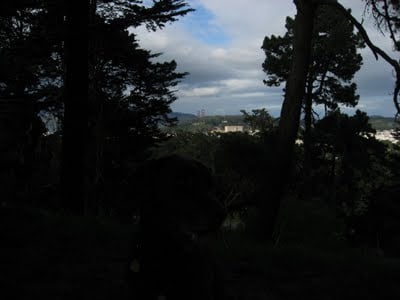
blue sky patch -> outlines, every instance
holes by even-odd
[[[200,5],[191,6],[197,10],[191,13],[186,16],[180,21],[185,28],[197,39],[204,43],[210,45],[221,46],[229,44],[231,42],[231,38],[229,36],[215,21],[215,17],[212,12],[208,10],[204,7]]]

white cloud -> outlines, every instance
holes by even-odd
[[[236,91],[247,90],[253,88],[258,88],[263,85],[261,84],[263,83],[250,79],[225,79],[227,80],[222,80],[221,83],[225,88],[230,90],[231,91]]]
[[[251,40],[254,44],[254,37],[258,40],[264,36],[268,32],[277,34],[284,33],[284,25],[286,16],[295,14],[295,6],[292,1],[260,0],[249,0],[245,1],[241,0],[197,0],[196,2],[200,3],[212,12],[216,17],[216,23],[223,28],[239,42]],[[261,44],[262,40],[256,42],[259,47]]]
[[[264,97],[266,93],[260,92],[252,92],[248,93],[239,93],[232,95],[232,97],[241,98],[245,98],[260,97]]]
[[[200,88],[195,88],[188,90],[182,90],[181,92],[181,96],[186,97],[200,97],[211,96],[215,96],[219,93],[220,89],[221,88],[215,87],[204,87]]]
[[[193,112],[202,108],[214,113],[221,111],[233,113],[248,107],[255,108],[265,107],[278,114],[282,100],[282,87],[269,88],[263,85],[262,81],[265,77],[261,69],[261,65],[264,59],[264,54],[260,47],[265,36],[273,34],[284,34],[286,16],[292,16],[296,13],[293,1],[259,0],[189,0],[193,7],[205,7],[213,17],[201,25],[206,24],[207,28],[194,28],[195,23],[176,22],[161,31],[153,32],[147,32],[143,27],[135,30],[139,37],[139,41],[143,48],[164,53],[159,59],[164,60],[176,59],[179,71],[186,71],[190,73],[179,86],[179,99],[173,104],[173,109],[186,112]],[[386,114],[390,114],[390,108],[387,102],[380,104],[390,94],[393,84],[393,78],[391,68],[381,59],[376,62],[369,49],[363,49],[364,65],[356,77],[361,97],[360,104],[373,111],[375,107],[383,107],[387,110]],[[371,19],[363,16],[363,1],[341,0],[344,6],[352,9],[354,16],[359,20],[365,19],[364,23],[367,28],[372,40],[386,51],[391,53],[391,44],[388,38],[379,33],[374,27]],[[229,41],[222,44],[205,42],[195,35],[199,32],[206,35],[210,32],[223,30]],[[374,100],[368,97],[374,94]]]

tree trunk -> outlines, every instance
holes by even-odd
[[[83,214],[86,200],[86,165],[87,151],[86,142],[88,135],[88,110],[89,106],[88,95],[89,72],[88,55],[88,29],[89,7],[89,0],[70,0],[66,2],[67,4],[67,14],[66,23],[67,29],[65,45],[65,65],[66,69],[65,78],[65,90],[64,109],[62,155],[61,176],[61,198],[66,209],[74,213]]]
[[[311,185],[311,177],[309,176],[312,170],[311,140],[312,120],[312,108],[313,84],[311,79],[308,79],[305,97],[304,120],[304,138],[303,142],[304,142],[303,146],[304,152],[304,165],[303,172],[304,176],[303,180],[304,184],[304,188],[303,192],[307,195],[309,194]]]
[[[97,59],[96,51],[98,42],[95,31],[96,29],[96,20],[97,0],[90,0],[90,9],[89,22],[90,26],[89,37],[89,106],[88,114],[89,124],[88,130],[89,134],[87,142],[87,162],[88,166],[87,183],[87,200],[85,209],[86,213],[100,214],[102,209],[102,202],[103,193],[101,192],[101,188],[104,184],[102,180],[103,176],[103,147],[104,143],[103,114],[103,106],[102,99],[96,96],[98,88],[97,83],[97,77],[98,77],[96,69]]]
[[[269,233],[274,240],[276,232],[274,228],[277,224],[281,203],[290,179],[294,148],[299,126],[302,100],[304,99],[306,81],[311,53],[311,47],[316,6],[311,0],[299,0],[294,1],[297,7],[297,14],[295,19],[293,53],[293,60],[290,75],[286,84],[286,91],[281,113],[277,136],[277,141],[275,157],[276,159],[273,168],[273,177],[268,185],[272,187],[268,194],[272,197],[265,208],[270,211],[265,212],[268,219],[267,229],[272,230]]]

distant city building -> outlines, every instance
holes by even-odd
[[[204,118],[206,116],[206,112],[205,109],[204,109],[197,111],[197,117],[200,118]]]
[[[240,125],[227,125],[225,126],[224,127],[224,132],[243,132],[244,130],[244,126]]]
[[[245,130],[244,126],[240,125],[226,125],[222,127],[214,127],[211,131],[211,132],[218,133],[222,133],[239,132],[244,132]]]

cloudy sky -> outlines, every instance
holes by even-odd
[[[191,73],[178,86],[178,99],[172,106],[174,111],[196,114],[199,110],[204,109],[207,115],[224,114],[239,114],[241,109],[249,110],[259,108],[265,108],[275,116],[279,115],[282,101],[282,87],[271,88],[264,85],[262,81],[265,77],[261,67],[265,55],[260,47],[265,36],[284,34],[285,16],[295,16],[295,7],[292,0],[187,0],[196,11],[160,31],[150,33],[143,28],[134,29],[142,47],[157,52],[162,52],[161,60],[175,59],[178,64],[178,70]],[[382,60],[376,61],[368,49],[362,49],[364,64],[355,79],[359,88],[360,99],[358,107],[372,115],[394,116],[394,111],[391,96],[394,81],[391,68]],[[366,15],[364,22],[372,41],[389,53],[392,49],[389,38],[384,36],[373,27],[372,22]],[[354,15],[360,22],[363,18],[364,7],[362,0],[340,0],[344,6],[352,9]]]

